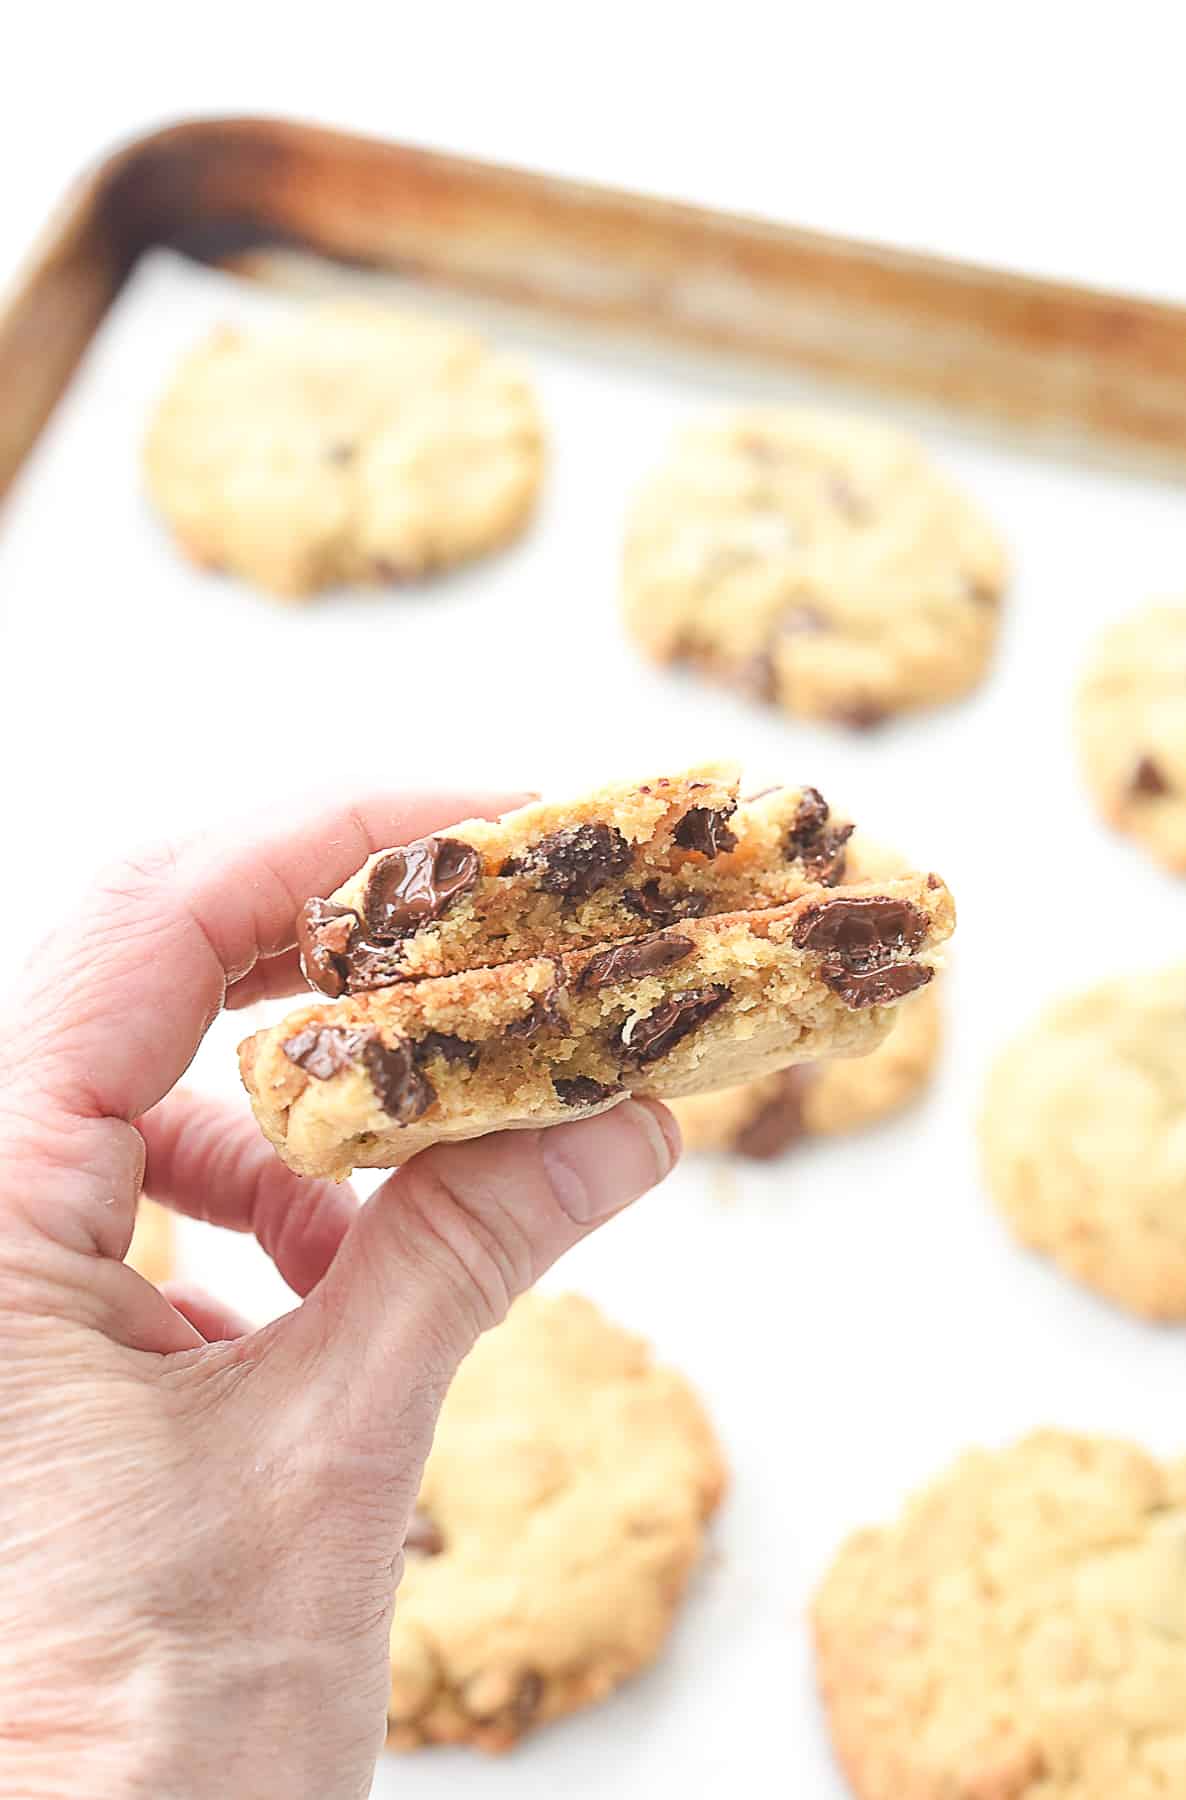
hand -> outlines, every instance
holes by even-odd
[[[303,898],[335,887],[376,848],[512,802],[475,795],[462,799],[382,797],[237,844],[194,843],[117,868],[90,895],[80,919],[43,948],[0,1040],[0,1793],[32,1797],[337,1800],[366,1794],[384,1730],[389,1619],[406,1525],[443,1392],[474,1339],[567,1248],[667,1174],[678,1151],[677,1127],[661,1105],[628,1101],[593,1119],[428,1150],[391,1177],[361,1210],[348,1188],[292,1176],[275,1157],[247,1114],[172,1090],[218,1010],[302,988],[291,928]],[[140,1189],[179,1211],[255,1235],[303,1303],[272,1325],[252,1331],[206,1295],[160,1293],[124,1264]]]

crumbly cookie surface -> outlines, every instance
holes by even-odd
[[[527,1730],[602,1699],[659,1654],[701,1551],[706,1521],[721,1500],[726,1474],[712,1429],[694,1393],[680,1376],[655,1364],[646,1343],[606,1320],[591,1303],[575,1296],[528,1295],[516,1303],[504,1324],[483,1337],[461,1367],[446,1397],[409,1534],[391,1636],[390,1743],[402,1750],[433,1742],[467,1742],[486,1750],[505,1750]]]
[[[357,1166],[395,1167],[432,1143],[480,1136],[490,1131],[544,1125],[603,1110],[629,1092],[664,1097],[726,1086],[816,1057],[864,1054],[884,1037],[894,1004],[932,980],[936,953],[955,925],[952,899],[938,877],[915,875],[886,883],[834,888],[808,886],[789,905],[686,920],[625,943],[409,982],[303,1008],[241,1045],[240,1067],[259,1123],[286,1162],[299,1172],[341,1177]]]
[[[859,1533],[841,1550],[816,1599],[814,1615],[819,1681],[838,1757],[859,1800],[1163,1800],[1186,1793],[1186,1479],[1182,1468],[1165,1468],[1128,1443],[1046,1431],[1001,1452],[972,1452],[908,1503],[897,1523]]]
[[[911,438],[880,423],[804,410],[755,408],[687,429],[639,496],[629,522],[624,565],[624,610],[628,628],[643,651],[660,662],[682,661],[790,712],[864,727],[892,713],[955,698],[981,681],[995,646],[1006,561],[998,536],[974,506],[935,470]]]
[[[356,302],[314,306],[290,322],[248,333],[225,328],[188,355],[165,394],[147,437],[144,460],[148,490],[183,548],[200,565],[231,571],[280,596],[299,597],[341,582],[398,583],[480,554],[510,540],[526,522],[536,496],[542,465],[542,433],[533,393],[516,367],[459,326]]]
[[[673,776],[610,785],[574,801],[534,803],[492,820],[469,820],[433,837],[378,852],[330,897],[307,900],[298,926],[303,967],[310,984],[330,997],[371,991],[396,983],[632,938],[675,921],[785,902],[809,884],[834,885],[843,878],[850,825],[836,818],[815,788],[778,787],[740,800],[736,768],[713,763]]]
[[[1050,1009],[1001,1054],[987,1084],[981,1123],[983,1158],[990,1192],[1021,1241],[1050,1255],[1074,1277],[1136,1313],[1163,1318],[1186,1318],[1186,965],[1161,972],[1114,981],[1064,1000]]]
[[[1149,606],[1109,629],[1098,642],[1078,692],[1076,718],[1079,751],[1086,780],[1102,816],[1173,871],[1186,874],[1186,604]]]
[[[134,1231],[126,1262],[157,1287],[171,1279],[174,1273],[174,1225],[172,1213],[165,1207],[142,1196],[138,1204]]]

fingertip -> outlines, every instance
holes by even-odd
[[[629,1099],[592,1118],[551,1127],[540,1133],[540,1150],[547,1174],[561,1207],[573,1222],[586,1226],[615,1213],[661,1182],[673,1167],[679,1152],[678,1126],[663,1119],[666,1109],[652,1102]]]

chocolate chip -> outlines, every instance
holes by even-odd
[[[404,1551],[431,1557],[438,1555],[445,1549],[444,1537],[435,1522],[423,1508],[416,1506],[409,1521],[404,1543]]]
[[[544,891],[559,894],[571,899],[586,898],[612,881],[628,867],[632,859],[632,848],[616,828],[602,822],[563,829],[542,838],[519,857],[509,860],[500,871],[502,875],[526,874],[534,877]]]
[[[674,842],[682,848],[701,852],[710,859],[736,848],[737,838],[726,822],[736,810],[736,804],[732,803],[723,808],[693,807],[680,820],[673,833]]]
[[[379,943],[392,942],[405,937],[442,916],[456,901],[475,886],[481,874],[481,858],[471,845],[451,838],[428,837],[387,853],[374,865],[368,880],[363,912],[369,935]]]
[[[562,1029],[568,1023],[561,1002],[564,986],[558,968],[557,978],[552,985],[543,995],[532,999],[528,1010],[524,1016],[504,1027],[503,1036],[530,1042],[544,1032]]]
[[[815,1071],[807,1065],[796,1065],[781,1072],[777,1079],[777,1086],[761,1109],[738,1134],[734,1147],[739,1154],[754,1160],[765,1160],[775,1157],[807,1134],[803,1119],[803,1103],[806,1092],[815,1077]]]
[[[567,1078],[554,1077],[552,1085],[557,1096],[562,1103],[569,1106],[593,1106],[622,1091],[620,1087],[612,1084],[603,1084],[585,1075]]]
[[[395,984],[408,978],[403,953],[398,945],[374,945],[359,933],[353,940],[346,962],[346,989],[349,994],[364,993]]]
[[[928,917],[910,901],[884,896],[858,898],[839,896],[806,906],[792,928],[792,942],[800,948],[834,954],[847,970],[861,970],[882,966],[896,951],[916,949],[927,932]]]
[[[357,452],[356,444],[346,441],[337,441],[327,446],[325,453],[326,460],[333,465],[342,466],[352,462]]]
[[[933,978],[934,970],[929,965],[907,962],[859,971],[851,970],[839,955],[826,958],[822,968],[823,977],[828,986],[851,1008],[858,1009],[892,1002],[927,984]]]
[[[994,585],[974,577],[966,575],[962,578],[964,590],[968,598],[979,606],[994,607],[999,603],[999,589]]]
[[[673,1048],[722,1006],[730,996],[730,988],[715,984],[704,988],[688,990],[672,996],[647,1017],[627,1022],[618,1040],[631,1060],[641,1064],[652,1062]]]
[[[418,1068],[410,1045],[402,1039],[393,1046],[385,1045],[380,1039],[372,1037],[362,1047],[362,1060],[383,1110],[401,1125],[409,1124],[424,1114],[435,1102],[437,1095],[430,1081]]]
[[[679,919],[701,917],[707,909],[710,899],[706,894],[691,892],[686,894],[664,895],[661,891],[657,879],[651,879],[640,889],[626,889],[621,896],[623,904],[631,911],[658,924],[664,924]]]
[[[871,702],[859,700],[832,710],[830,716],[835,722],[859,730],[870,730],[884,723],[888,716],[886,709]]]
[[[511,1712],[517,1724],[525,1725],[533,1719],[538,1709],[544,1693],[544,1683],[542,1678],[536,1671],[528,1669],[521,1679],[511,1704]]]
[[[855,829],[851,824],[830,824],[830,809],[817,789],[810,787],[804,789],[783,846],[788,860],[800,859],[809,878],[825,886],[833,886],[844,877],[846,862],[846,844]]]
[[[364,1031],[312,1024],[282,1043],[283,1054],[293,1063],[315,1079],[328,1080],[334,1075],[354,1066],[356,1055],[369,1040],[369,1034]]]
[[[1150,755],[1143,755],[1137,763],[1130,781],[1130,791],[1135,794],[1153,797],[1163,796],[1170,791],[1170,786],[1157,762]]]
[[[297,921],[297,943],[303,972],[310,985],[332,998],[337,998],[345,991],[347,983],[346,953],[360,920],[352,910],[318,898],[310,898],[303,907]]]
[[[658,972],[682,960],[693,951],[692,940],[677,936],[654,935],[617,946],[594,955],[584,967],[575,984],[578,990],[595,991],[610,985]]]
[[[472,1072],[479,1066],[481,1052],[479,1046],[454,1035],[434,1031],[427,1034],[413,1045],[413,1053],[418,1063],[422,1064],[431,1057],[439,1057],[449,1066],[463,1064]]]

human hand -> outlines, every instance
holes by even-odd
[[[366,1794],[385,1727],[388,1623],[406,1529],[439,1404],[468,1347],[561,1253],[668,1173],[678,1149],[678,1130],[663,1106],[630,1100],[595,1118],[426,1151],[393,1175],[361,1210],[348,1188],[291,1175],[262,1140],[247,1113],[173,1090],[218,1010],[301,989],[292,925],[307,893],[330,891],[374,850],[513,803],[512,798],[377,798],[238,843],[198,842],[122,865],[93,889],[81,919],[48,942],[10,1009],[0,1041],[0,1793],[26,1797],[347,1800]],[[205,1294],[155,1289],[124,1263],[141,1189],[179,1211],[255,1235],[303,1303],[275,1323],[254,1331]]]

